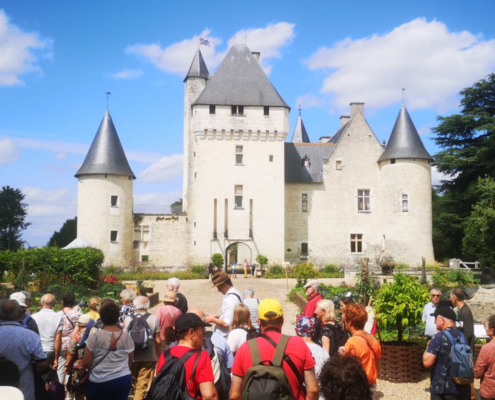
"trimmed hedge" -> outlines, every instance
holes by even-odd
[[[44,248],[23,249],[16,251],[0,251],[0,272],[9,271],[15,276],[14,282],[20,286],[24,286],[30,281],[39,281],[41,287],[45,287],[50,284],[56,282],[76,282],[92,288],[96,287],[100,277],[104,256],[102,250],[91,248],[80,248],[63,250],[55,247],[42,247]]]

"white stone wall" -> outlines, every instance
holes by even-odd
[[[78,214],[77,225],[78,236],[87,239],[93,246],[102,250],[105,255],[104,265],[127,266],[132,258],[133,210],[133,180],[126,176],[110,175],[88,175],[79,176],[78,185]],[[117,208],[111,206],[111,195],[118,196]],[[110,241],[111,231],[118,231],[117,242]]]

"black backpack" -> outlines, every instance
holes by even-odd
[[[239,328],[247,332],[246,339],[247,340],[253,339],[259,336],[255,328],[249,329],[248,329],[244,327],[241,327]]]
[[[217,353],[211,340],[211,335],[213,332],[210,331],[206,332],[207,336],[205,336],[203,343],[203,349],[209,354],[215,378],[215,387],[217,391],[219,400],[227,400],[230,398],[231,376],[226,364],[225,360],[220,360]]]
[[[132,320],[129,324],[127,328],[127,332],[128,332],[135,345],[136,350],[144,349],[148,349],[152,347],[155,343],[152,332],[147,322],[147,318],[151,315],[148,312],[143,315],[139,314],[135,314],[131,316]]]
[[[337,353],[339,348],[345,346],[346,343],[349,337],[347,333],[348,332],[343,331],[341,326],[337,323],[334,324],[336,325],[330,325],[331,328],[333,332],[333,334],[332,338],[330,342],[330,348],[329,355],[331,356]]]
[[[192,399],[186,388],[190,382],[188,382],[186,386],[185,378],[186,374],[185,368],[185,364],[188,359],[195,354],[197,354],[191,376],[191,380],[194,378],[198,362],[201,355],[202,349],[192,349],[187,352],[180,358],[171,356],[170,349],[165,351],[165,364],[153,381],[151,387],[146,396],[145,400],[183,400]],[[199,396],[198,392],[195,398]]]

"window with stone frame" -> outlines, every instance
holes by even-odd
[[[209,114],[216,114],[216,106],[214,105],[209,105]]]
[[[401,197],[401,206],[402,212],[408,212],[409,208],[408,199],[408,194],[402,194]]]
[[[243,116],[244,114],[244,106],[240,105],[232,105],[231,108],[231,113],[232,115]]]
[[[110,241],[113,242],[117,242],[118,240],[118,231],[111,231],[110,234]]]
[[[243,165],[243,146],[236,146],[236,165]]]
[[[111,195],[111,207],[117,207],[118,205],[118,196],[116,195]]]
[[[308,195],[305,193],[303,193],[302,196],[302,212],[307,212],[308,210]]]
[[[350,239],[351,253],[356,254],[362,253],[363,251],[363,234],[350,234]]]
[[[235,185],[235,208],[238,209],[242,209],[243,201],[243,186],[241,185]]]
[[[336,163],[336,169],[338,170],[342,170],[342,162],[341,160],[337,160]]]
[[[301,256],[307,256],[308,254],[308,243],[301,243]]]
[[[369,212],[371,211],[370,202],[370,190],[368,189],[359,189],[358,192],[358,211],[361,212]]]
[[[264,114],[265,116],[269,116],[270,114],[270,107],[268,106],[264,106]]]

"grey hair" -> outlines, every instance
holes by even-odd
[[[167,285],[173,286],[177,291],[180,287],[181,282],[178,278],[174,277],[169,279],[168,278]]]
[[[249,288],[248,288],[243,292],[243,296],[246,297],[252,297],[254,296],[254,292],[253,289]]]
[[[23,291],[19,291],[24,294],[27,300],[31,300],[31,292],[30,292],[26,290],[21,290]]]
[[[135,298],[133,302],[134,308],[136,310],[148,310],[150,306],[150,302],[148,297],[146,296],[139,296]]]
[[[441,295],[441,290],[435,287],[431,289],[430,288],[429,294],[432,294],[432,292],[439,292]]]
[[[120,294],[120,297],[124,299],[125,300],[133,300],[136,298],[136,294],[134,291],[127,289],[123,289]]]
[[[0,303],[0,320],[5,321],[19,321],[21,316],[21,308],[19,304],[16,300],[12,300],[8,299]]]

